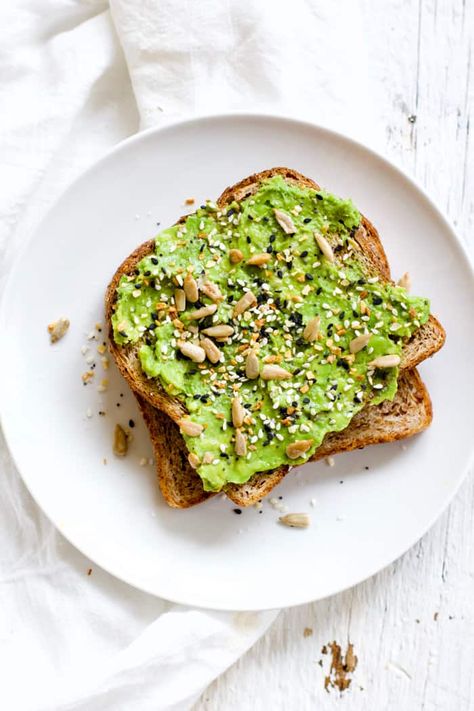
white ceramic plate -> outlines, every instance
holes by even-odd
[[[472,277],[464,252],[446,221],[420,189],[381,157],[340,135],[306,123],[266,116],[232,115],[186,121],[138,135],[118,146],[70,187],[44,221],[13,269],[5,292],[0,320],[2,343],[0,376],[2,420],[9,446],[25,482],[37,502],[68,540],[103,568],[138,588],[177,602],[222,609],[259,609],[293,605],[331,595],[372,575],[407,550],[426,531],[450,501],[467,470],[472,446],[472,366],[474,309]],[[254,507],[236,516],[231,502],[219,497],[188,511],[172,511],[160,499],[152,466],[139,466],[139,459],[152,456],[145,429],[126,385],[111,367],[109,390],[98,394],[101,366],[97,358],[95,383],[83,386],[80,375],[87,369],[81,345],[97,346],[87,335],[101,319],[104,289],[119,263],[133,248],[157,232],[156,221],[167,227],[183,213],[184,198],[216,198],[224,188],[251,173],[277,165],[295,168],[341,196],[350,196],[379,229],[395,275],[411,271],[414,293],[429,296],[449,335],[444,350],[420,368],[434,401],[434,423],[426,433],[407,442],[376,447],[338,457],[333,468],[323,463],[309,464],[288,476],[275,492],[291,512],[310,511],[313,525],[307,530],[289,529],[277,524],[278,512],[265,502],[261,514]],[[118,420],[126,425],[130,417],[136,421],[136,436],[128,457],[118,461],[111,452],[112,429]],[[45,325],[64,314],[72,321],[70,331],[61,342],[51,347]]]

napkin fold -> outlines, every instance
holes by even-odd
[[[169,121],[186,114],[247,109],[296,114],[361,137],[372,133],[367,86],[367,67],[358,2],[311,0],[255,2],[248,0],[111,0],[111,12],[106,0],[4,0],[0,6],[0,179],[3,199],[0,211],[0,285],[18,249],[70,181],[111,146],[139,129]],[[1,673],[0,705],[10,711],[150,711],[188,709],[209,683],[245,652],[266,630],[278,612],[252,613],[213,612],[180,607],[140,592],[100,570],[60,536],[29,496],[0,436],[0,542],[0,664]],[[38,477],[47,463],[38,462]]]

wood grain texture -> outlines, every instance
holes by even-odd
[[[401,559],[368,581],[347,592],[321,602],[283,611],[269,632],[238,663],[209,687],[195,707],[195,711],[237,711],[272,709],[377,711],[471,711],[474,707],[474,551],[472,545],[474,526],[474,478],[470,476],[448,509],[427,535]],[[474,4],[468,0],[361,0],[366,22],[372,84],[377,118],[385,128],[384,153],[416,177],[451,219],[472,252],[474,245],[474,145],[469,130],[473,114],[474,88],[473,66]],[[326,693],[323,683],[330,659],[320,654],[321,646],[334,640],[345,646],[350,639],[359,660],[350,689],[341,696],[333,689]],[[304,637],[304,628],[312,628],[313,634]],[[323,669],[317,664],[323,658]]]

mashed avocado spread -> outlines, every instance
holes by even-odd
[[[210,201],[181,223],[161,232],[156,238],[156,251],[139,262],[133,275],[121,276],[112,323],[116,344],[138,344],[141,367],[148,378],[157,378],[168,393],[182,401],[189,413],[180,423],[191,463],[202,478],[205,490],[218,491],[228,482],[244,483],[255,473],[270,470],[284,464],[300,464],[309,459],[328,432],[343,430],[364,406],[395,397],[402,344],[429,318],[429,300],[408,295],[404,288],[380,281],[366,260],[357,240],[363,231],[360,214],[350,200],[342,200],[329,193],[293,185],[279,176],[266,180],[255,194],[221,209]]]

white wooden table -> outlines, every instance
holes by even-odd
[[[453,503],[427,535],[400,560],[367,582],[327,600],[281,612],[275,624],[253,649],[205,692],[194,711],[305,710],[322,711],[345,708],[355,711],[466,711],[474,709],[474,480],[471,475],[461,488]],[[418,179],[456,225],[461,237],[473,248],[474,208],[474,140],[468,124],[474,116],[474,3],[470,0],[363,0],[375,109],[385,130],[385,154]],[[337,689],[324,690],[324,678],[328,673],[330,655],[321,655],[322,646],[335,640],[345,649],[350,639],[359,661],[349,688],[341,694]],[[304,628],[312,628],[312,635],[304,636]]]

